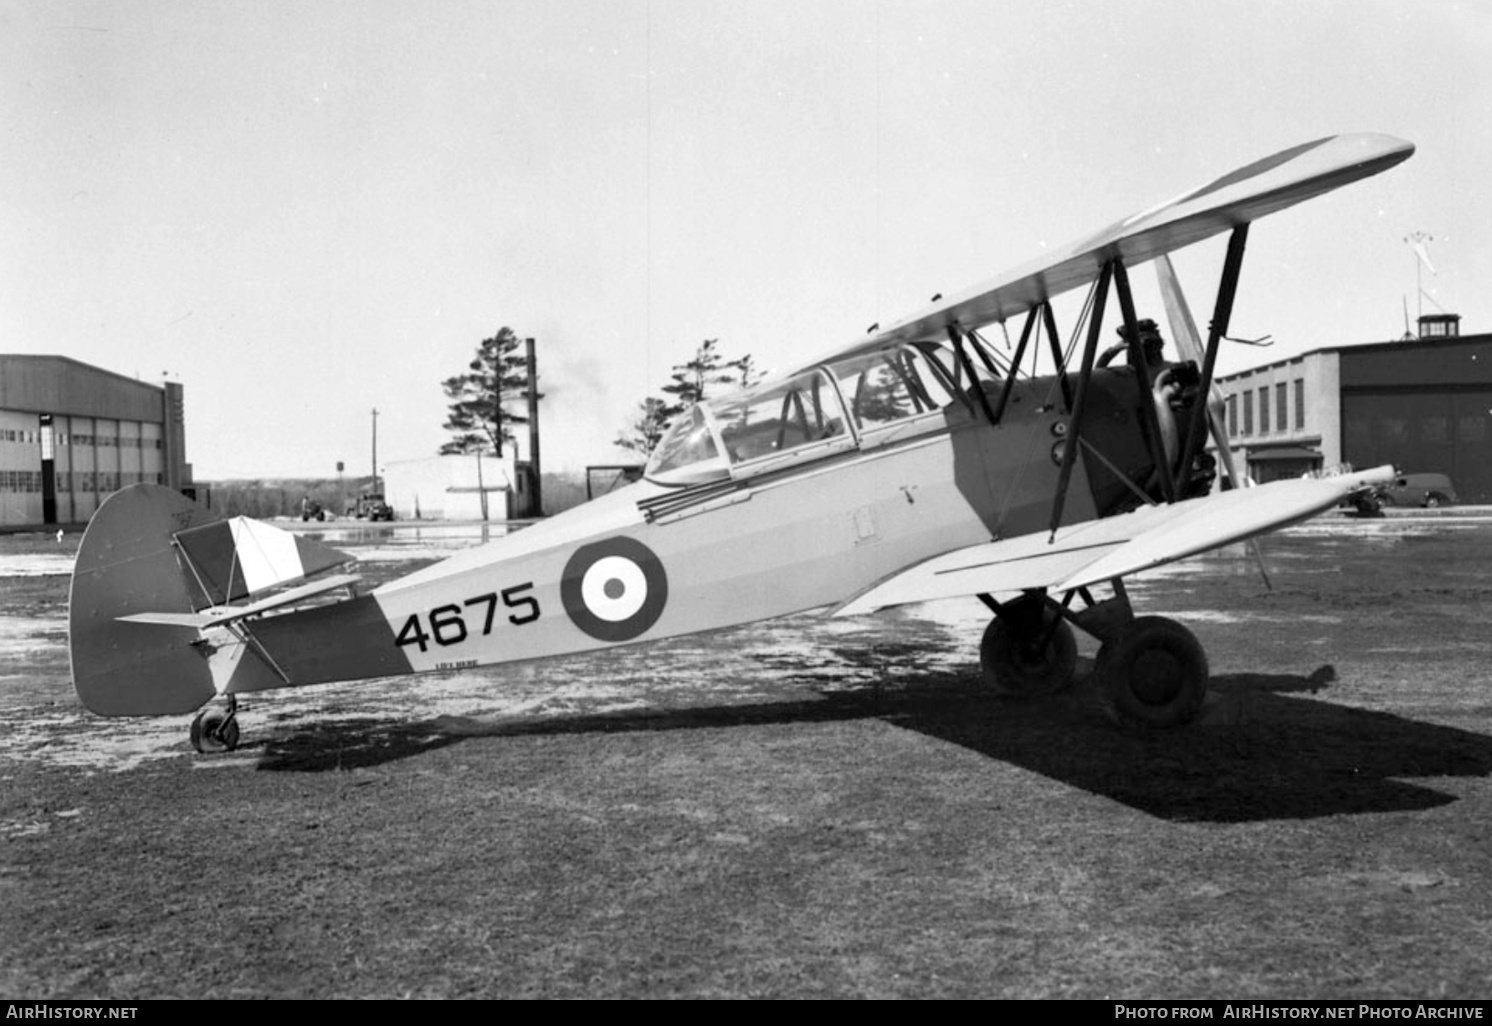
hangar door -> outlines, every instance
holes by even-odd
[[[1396,391],[1344,390],[1342,397],[1342,442],[1344,459],[1359,469],[1390,463],[1405,473],[1441,472],[1449,475],[1463,503],[1492,503],[1492,432],[1488,431],[1492,413],[1492,389]]]

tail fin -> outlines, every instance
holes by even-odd
[[[331,548],[242,517],[227,521],[199,508],[172,489],[142,483],[116,492],[98,508],[83,538],[74,568],[69,603],[69,646],[74,687],[83,705],[102,715],[156,715],[191,712],[213,697],[217,691],[207,652],[190,617],[165,616],[154,622],[120,619],[141,614],[191,614],[345,562],[352,558]]]

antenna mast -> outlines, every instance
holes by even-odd
[[[1435,272],[1433,266],[1430,262],[1425,244],[1434,240],[1432,236],[1422,231],[1415,231],[1404,238],[1406,244],[1410,245],[1415,255],[1417,308],[1416,329],[1416,337],[1423,314],[1423,300],[1424,296],[1422,282],[1423,267],[1429,266],[1433,275]]]

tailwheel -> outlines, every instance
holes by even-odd
[[[985,630],[980,647],[981,667],[984,680],[999,692],[1015,696],[1032,697],[1057,693],[1072,682],[1078,650],[1072,629],[1056,610],[1042,598],[1022,598],[1002,607]]]
[[[210,706],[203,708],[192,721],[190,732],[191,742],[197,752],[206,754],[233,751],[238,747],[240,732],[236,719],[237,707],[236,701],[230,696],[226,707]]]
[[[1099,653],[1097,670],[1109,687],[1118,713],[1124,722],[1145,727],[1172,727],[1191,722],[1200,711],[1206,692],[1209,671],[1205,652],[1193,634],[1181,624],[1163,617],[1149,616],[1134,619],[1119,636],[1106,643]]]

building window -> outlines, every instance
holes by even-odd
[[[1275,397],[1276,412],[1276,427],[1279,432],[1287,432],[1288,426],[1287,383],[1277,383]]]
[[[1243,408],[1243,429],[1242,434],[1246,436],[1253,432],[1253,394],[1252,390],[1247,390],[1242,394]]]
[[[1235,435],[1238,433],[1238,411],[1237,394],[1227,396],[1227,406],[1228,430],[1230,434]]]
[[[1487,418],[1481,415],[1463,415],[1458,420],[1458,443],[1481,443],[1485,441],[1487,436]]]
[[[1295,426],[1297,430],[1303,430],[1305,426],[1305,411],[1304,380],[1298,377],[1294,382],[1294,392]]]
[[[1258,389],[1259,405],[1259,429],[1261,434],[1266,434],[1270,431],[1269,400],[1269,388],[1265,386]]]

